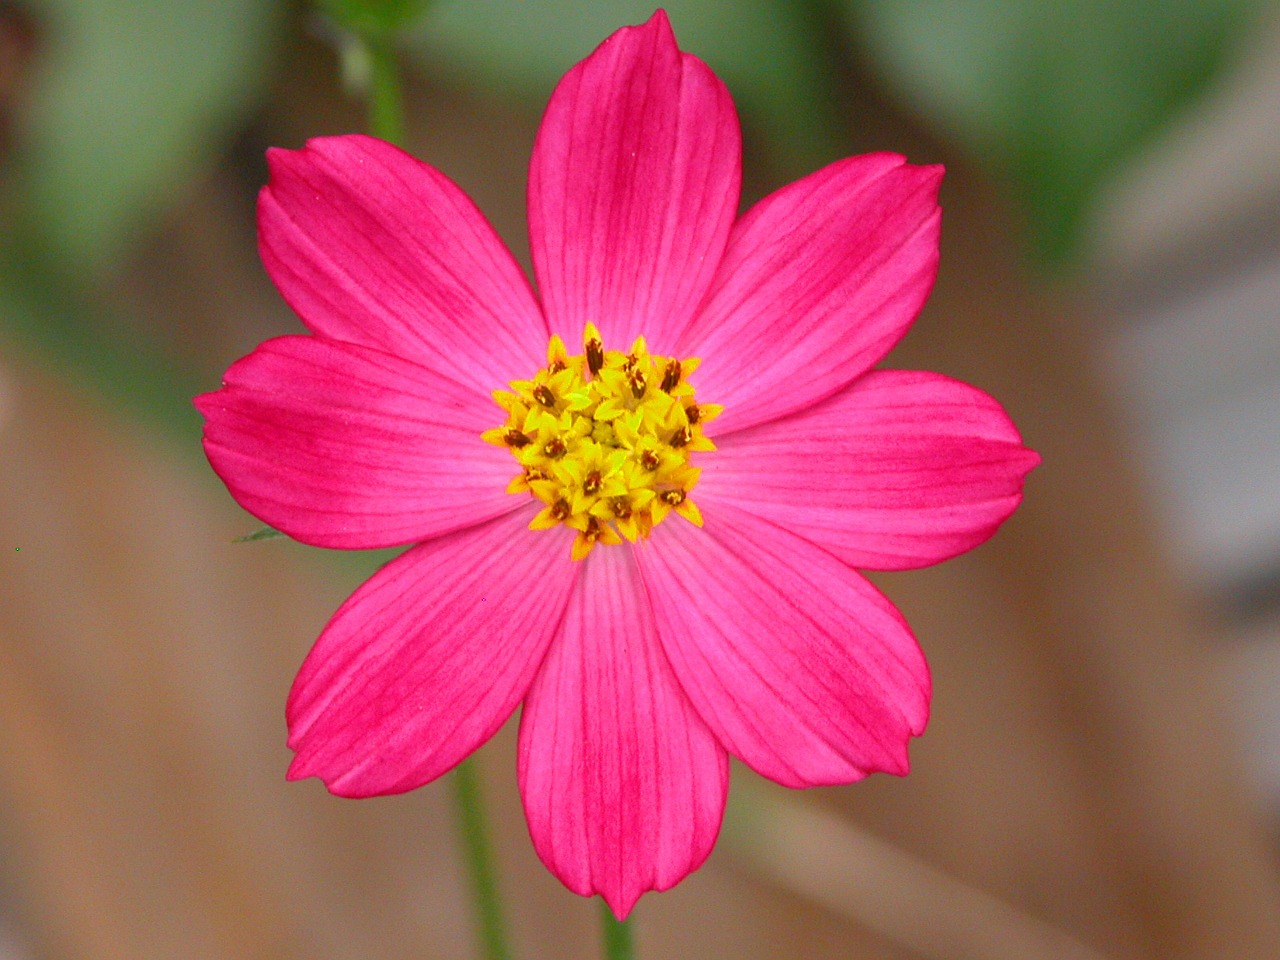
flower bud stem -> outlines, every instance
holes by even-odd
[[[484,960],[512,960],[508,947],[490,842],[488,836],[479,782],[472,758],[468,758],[456,767],[451,776],[456,819],[468,869],[473,902],[475,907]]]
[[[378,37],[366,35],[360,38],[366,49],[370,71],[368,97],[370,133],[400,147],[405,147],[405,131],[403,109],[403,99],[393,37]]]
[[[455,816],[468,872],[483,960],[513,960],[507,941],[502,908],[485,816],[480,784],[473,759],[467,758],[456,767],[451,776]],[[370,133],[400,147],[405,147],[403,98],[396,55],[394,35],[373,35],[366,33],[358,39],[364,45],[370,67],[368,95]]]

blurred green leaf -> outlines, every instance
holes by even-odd
[[[854,29],[883,78],[926,118],[938,124],[978,160],[1008,182],[1024,212],[1037,253],[1048,263],[1064,263],[1076,252],[1084,220],[1099,189],[1122,162],[1132,157],[1208,85],[1260,5],[1256,0],[1074,0],[1066,3],[1020,0],[842,0]]]
[[[166,358],[149,343],[120,335],[130,327],[102,299],[82,274],[71,269],[64,257],[34,246],[26,236],[0,246],[0,336],[38,357],[52,369],[92,388],[109,401],[170,436],[183,438],[193,455],[199,450],[191,440],[199,435],[199,418],[190,400],[207,382],[207,378]]]
[[[30,219],[46,243],[78,263],[96,269],[108,266],[136,226],[167,204],[221,145],[227,131],[261,94],[268,64],[268,41],[280,7],[263,0],[46,0],[32,4],[46,39],[23,124],[20,178],[30,204]]]
[[[792,176],[807,172],[847,152],[821,56],[815,56],[817,41],[801,5],[767,0],[738,0],[731,4],[712,4],[697,0],[674,0],[665,4],[681,48],[706,61],[728,83],[750,133],[754,132],[780,175]],[[411,32],[408,43],[422,55],[470,70],[492,83],[524,91],[531,99],[544,103],[561,76],[618,28],[647,21],[658,4],[652,0],[437,0],[421,27]]]
[[[319,0],[319,7],[339,24],[359,34],[378,36],[387,36],[408,28],[427,8],[429,0]]]

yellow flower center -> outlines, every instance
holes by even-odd
[[[520,469],[506,490],[514,494],[528,492],[544,505],[529,525],[531,529],[547,529],[563,523],[577,531],[571,552],[574,560],[584,559],[597,543],[615,544],[642,538],[673,512],[701,527],[701,514],[689,496],[701,472],[691,464],[691,453],[716,449],[703,434],[703,425],[722,412],[721,405],[696,403],[688,378],[701,362],[696,358],[682,360],[649,354],[642,336],[625,352],[605,349],[596,326],[586,325],[583,354],[570,356],[559,336],[550,337],[546,366],[528,380],[512,381],[510,391],[495,391],[494,396],[507,415],[505,424],[482,433],[484,441],[509,449]]]

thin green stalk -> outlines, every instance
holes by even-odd
[[[401,147],[405,146],[405,131],[402,92],[393,38],[365,35],[361,39],[368,57],[369,71],[369,128],[373,135]]]
[[[602,898],[600,904],[605,960],[634,960],[635,956],[630,920],[618,921],[612,910]]]
[[[458,765],[451,776],[455,814],[468,872],[484,960],[513,960],[508,946],[480,785],[473,760],[467,759]],[[372,134],[399,146],[405,145],[402,93],[393,36],[375,36],[365,33],[360,39],[368,56],[369,68],[369,127]]]
[[[452,773],[455,812],[464,850],[485,960],[512,960],[507,941],[490,842],[488,836],[479,782],[472,759],[463,761]]]

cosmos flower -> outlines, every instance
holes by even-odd
[[[273,150],[259,206],[260,250],[269,275],[312,334],[271,339],[228,369],[222,389],[199,398],[207,456],[241,506],[301,542],[344,550],[415,544],[362,585],[330,620],[298,674],[287,705],[292,779],[318,775],[334,794],[359,797],[408,791],[442,775],[482,744],[521,706],[517,775],[532,838],[541,859],[575,893],[601,893],[620,917],[648,890],[672,887],[707,858],[723,818],[730,756],[787,787],[850,783],[874,771],[907,772],[907,742],[926,727],[931,683],[923,655],[902,616],[857,570],[930,565],[983,542],[1019,503],[1024,475],[1038,462],[998,403],[977,389],[933,373],[873,369],[910,326],[931,288],[938,259],[940,170],[881,153],[842,160],[770,195],[739,218],[740,132],[728,90],[703,62],[681,51],[661,10],[642,26],[621,29],[561,80],[549,104],[531,156],[527,214],[538,294],[482,214],[446,176],[390,145],[361,135],[314,139],[300,152]]]

